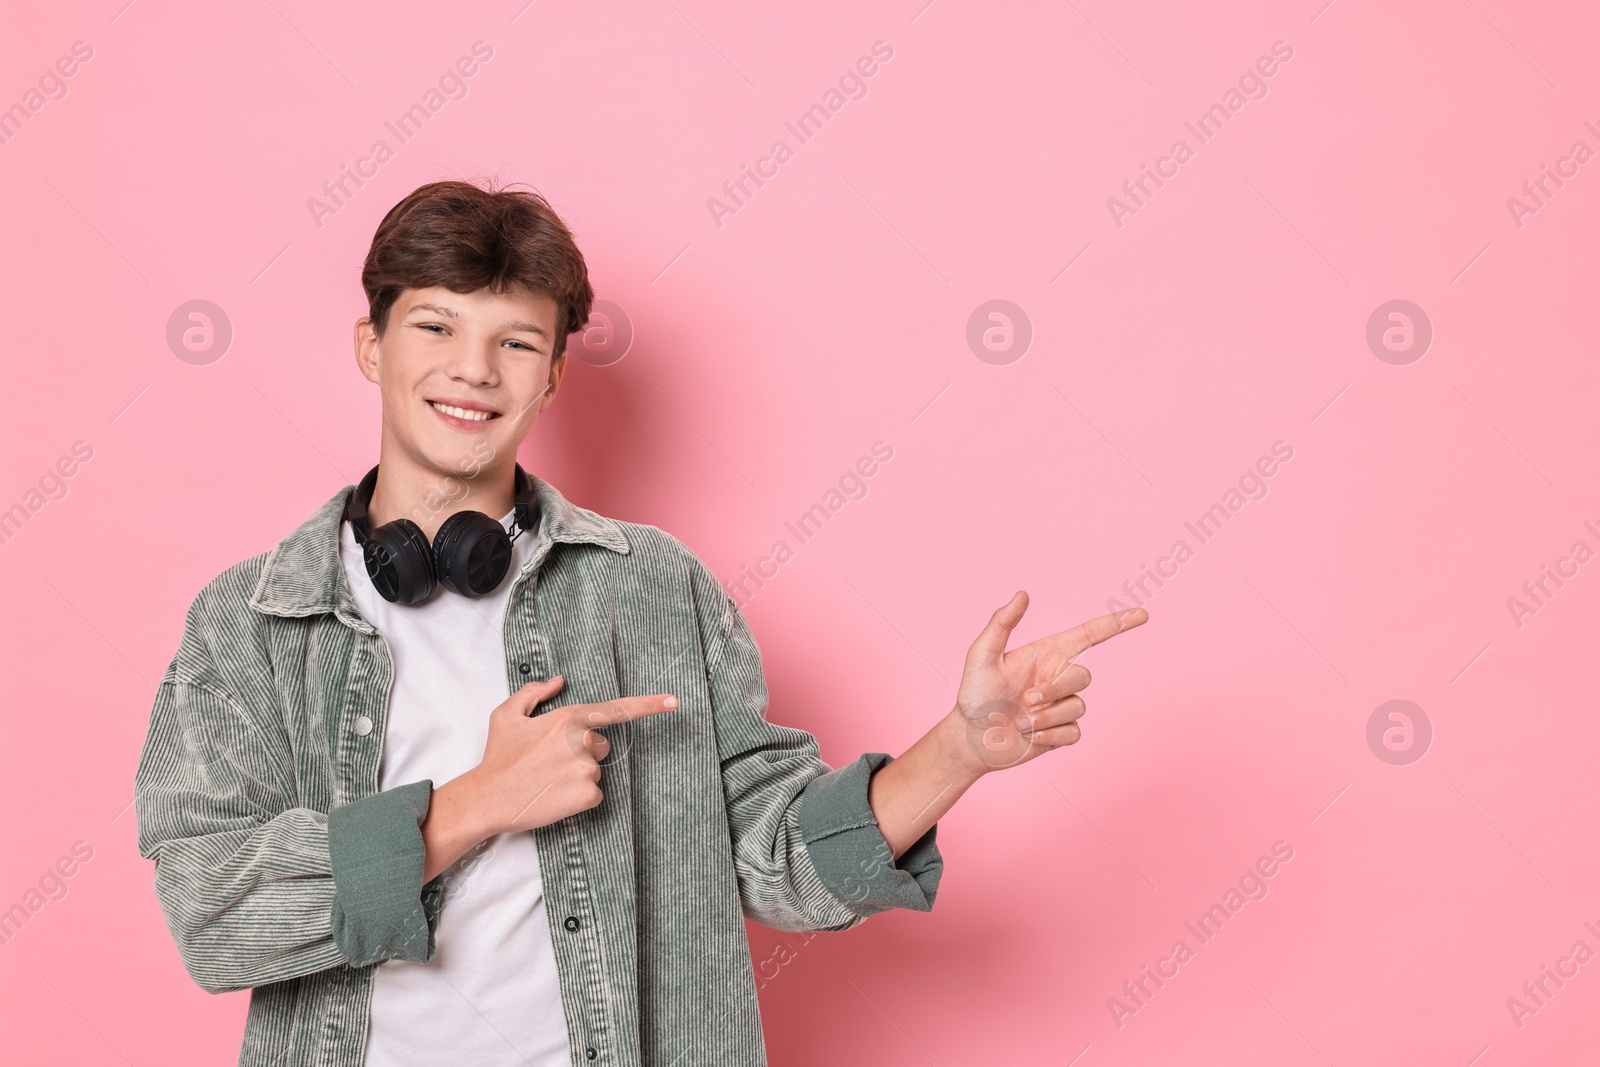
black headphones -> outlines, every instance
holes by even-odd
[[[500,522],[478,511],[467,510],[453,514],[440,526],[431,545],[417,523],[401,517],[372,530],[367,514],[379,471],[376,466],[362,479],[345,507],[344,515],[363,550],[365,569],[378,592],[388,601],[410,606],[431,596],[438,584],[465,597],[476,598],[492,592],[501,584],[510,566],[513,540],[536,527],[538,512],[532,479],[517,465],[515,469],[516,497],[514,519],[515,534],[509,534]]]

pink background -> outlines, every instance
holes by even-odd
[[[947,868],[934,913],[880,915],[858,931],[809,940],[752,927],[773,1064],[1548,1064],[1590,1055],[1600,1037],[1600,963],[1589,963],[1520,1028],[1506,1002],[1600,923],[1593,634],[1600,617],[1600,572],[1592,562],[1519,627],[1506,602],[1600,524],[1593,303],[1600,162],[1587,165],[1519,228],[1505,202],[1600,124],[1594,12],[1575,2],[1108,4],[808,3],[780,11],[701,0],[604,5],[514,0],[352,12],[299,0],[231,5],[108,2],[41,7],[0,39],[0,105],[19,100],[80,39],[94,54],[0,151],[8,392],[0,509],[20,502],[76,440],[94,454],[0,551],[4,740],[0,748],[0,908],[19,902],[78,840],[94,855],[0,952],[0,1061],[215,1065],[235,1058],[247,996],[208,997],[186,978],[161,918],[127,807],[151,700],[195,591],[227,565],[264,550],[375,460],[378,396],[351,365],[360,263],[377,220],[410,189],[441,176],[525,181],[546,194],[578,234],[600,295],[625,309],[637,338],[620,363],[576,366],[521,458],[579,504],[669,529],[731,580],[881,438],[895,456],[746,606],[769,668],[773,719],[813,730],[834,765],[869,749],[898,753],[950,708],[966,645],[1015,588],[1034,598],[1019,643],[1096,615],[1134,578],[1280,439],[1294,456],[1151,600],[1149,625],[1084,656],[1095,675],[1082,744],[981,782],[940,825]],[[1435,332],[1424,358],[1398,367],[1368,349],[1367,318],[1394,298],[1421,305]],[[1422,760],[1392,766],[1367,746],[1368,716],[1392,698],[1419,704],[1435,733]],[[235,337],[209,366],[180,362],[166,342],[168,316],[194,298],[223,307]],[[995,366],[967,347],[967,318],[992,298],[1020,305],[1035,334],[1023,358]],[[1295,855],[1208,946],[1184,930],[1279,840]],[[480,39],[494,55],[407,145],[384,129]],[[1184,130],[1280,39],[1294,54],[1208,145]],[[880,39],[894,54],[807,145],[784,130]],[[1119,229],[1105,202],[1181,137],[1196,155]],[[782,137],[795,156],[719,228],[705,202]],[[1196,956],[1120,1028],[1106,1002],[1183,937]],[[382,137],[396,154],[319,228],[305,202]]]

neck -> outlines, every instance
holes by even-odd
[[[375,528],[395,519],[406,518],[416,523],[430,541],[444,521],[457,512],[475,510],[497,519],[511,511],[516,499],[514,458],[492,465],[488,465],[470,475],[441,472],[395,460],[380,454],[379,473],[368,511],[371,525]]]

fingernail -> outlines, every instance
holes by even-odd
[[[675,708],[678,704],[677,697],[669,695],[663,701],[665,707],[669,709]]]
[[[1033,704],[1040,704],[1043,700],[1043,696],[1042,692],[1035,690],[1028,693],[1026,697],[1028,703]]]
[[[1027,727],[1030,734],[1037,731],[1038,719],[1032,716],[1027,716]]]

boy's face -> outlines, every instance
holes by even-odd
[[[383,415],[383,454],[413,468],[447,476],[471,475],[509,465],[537,415],[551,404],[566,363],[565,355],[552,363],[559,313],[553,299],[519,290],[499,295],[483,290],[466,295],[435,287],[404,290],[392,307],[384,337],[378,338],[368,317],[357,321],[355,335],[356,359],[363,374],[380,387]]]

